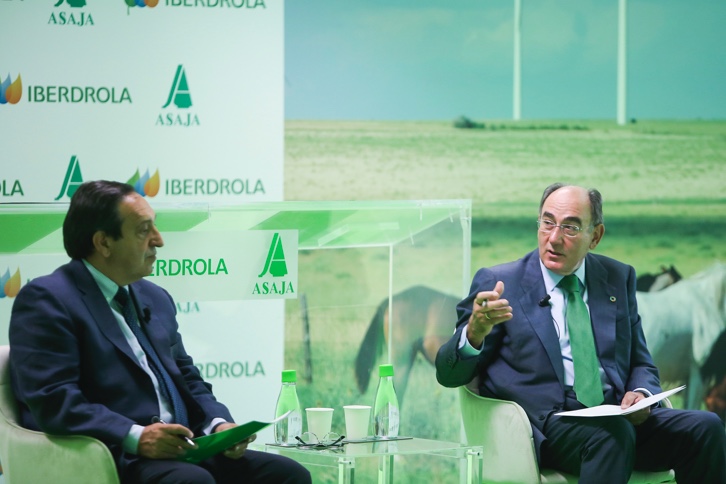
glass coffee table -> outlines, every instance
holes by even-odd
[[[388,440],[368,440],[364,442],[347,443],[340,448],[312,449],[303,449],[292,446],[280,446],[273,444],[251,444],[249,449],[279,454],[293,459],[308,468],[313,475],[313,483],[336,482],[340,484],[351,484],[355,482],[387,484],[395,482],[424,482],[477,484],[481,482],[483,448],[479,446],[472,446],[456,443],[408,437]]]

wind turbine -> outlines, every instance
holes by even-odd
[[[627,0],[619,0],[618,31],[618,57],[617,80],[617,124],[622,125],[626,125],[626,98],[627,94],[626,90],[627,58],[626,46],[627,36],[627,23],[626,19],[627,7]]]
[[[516,122],[521,119],[521,19],[522,15],[521,10],[521,0],[514,0],[514,20],[513,24],[514,38],[513,87],[513,118]]]

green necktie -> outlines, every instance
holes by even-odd
[[[599,364],[597,356],[589,313],[580,293],[580,284],[576,275],[572,274],[563,278],[558,285],[567,293],[566,321],[569,333],[575,374],[574,389],[578,400],[589,408],[600,404],[604,401],[602,386],[599,371]]]

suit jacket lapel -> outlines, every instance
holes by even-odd
[[[596,258],[588,254],[587,259],[586,279],[587,285],[588,305],[593,326],[593,333],[600,363],[612,383],[618,388],[622,388],[623,384],[618,373],[610,365],[616,361],[615,345],[616,341],[616,329],[617,305],[614,299],[615,289],[607,282],[607,271]]]
[[[543,307],[539,306],[539,302],[546,293],[539,262],[539,254],[535,251],[528,262],[522,281],[521,289],[522,293],[519,299],[521,305],[520,309],[529,321],[533,329],[539,338],[545,350],[559,381],[564,389],[564,369],[559,341],[552,320],[552,315],[549,306]]]
[[[132,360],[136,364],[140,366],[137,360],[117,323],[109,305],[93,277],[85,266],[81,260],[74,260],[68,265],[72,276],[76,283],[83,301],[101,333],[114,345]]]
[[[130,286],[135,298],[140,314],[141,320],[149,318],[141,323],[144,327],[147,337],[167,371],[177,383],[178,387],[181,380],[181,374],[176,363],[171,356],[169,349],[171,345],[168,335],[163,329],[162,324],[158,319],[159,315],[153,311],[153,303],[139,287],[137,283],[132,283]]]

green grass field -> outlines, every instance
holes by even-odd
[[[646,121],[619,127],[608,121],[485,122],[485,129],[456,129],[448,122],[329,122],[287,121],[285,141],[285,200],[473,199],[471,269],[513,260],[536,247],[536,220],[540,194],[548,184],[558,181],[598,188],[603,193],[606,235],[596,251],[633,265],[639,273],[654,272],[661,265],[674,265],[687,278],[717,261],[726,261],[726,122]],[[309,296],[313,374],[313,384],[299,383],[302,405],[336,406],[333,429],[343,430],[343,403],[372,403],[376,382],[361,396],[352,381],[353,360],[371,317],[387,290],[387,252],[383,250],[314,251],[300,254],[300,292]],[[459,441],[458,410],[455,393],[436,384],[433,368],[419,356],[412,374],[402,410],[402,433]],[[303,369],[302,325],[297,301],[287,302],[286,367]],[[413,278],[445,277],[446,265],[436,261],[435,250],[420,249],[421,264]]]
[[[517,258],[536,245],[534,225],[540,196],[547,184],[558,181],[598,188],[603,195],[607,233],[598,251],[631,262],[640,273],[654,271],[661,263],[673,263],[686,276],[694,274],[715,260],[726,260],[726,244],[722,243],[726,224],[726,121],[644,121],[621,127],[610,121],[485,122],[486,129],[457,129],[447,122],[337,122],[287,121],[285,141],[285,200],[330,200],[473,199],[472,269]]]

